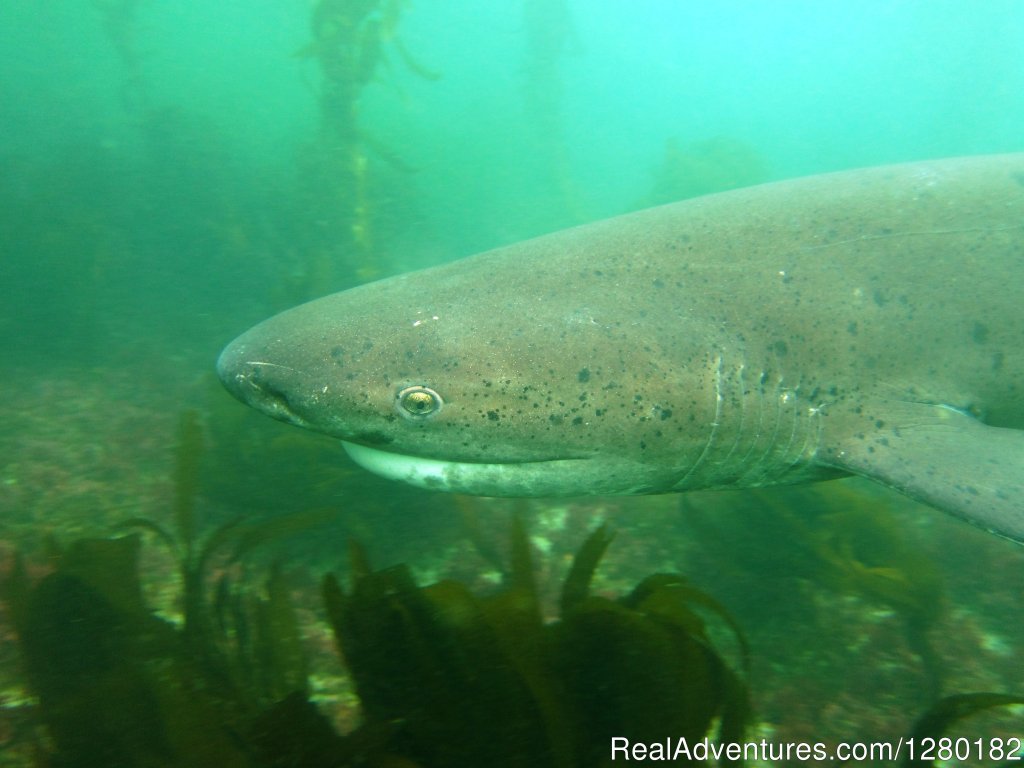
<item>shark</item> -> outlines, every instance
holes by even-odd
[[[432,489],[475,495],[517,497],[647,494],[813,482],[859,474],[999,535],[1024,543],[1024,153],[916,162],[811,176],[715,194],[602,220],[336,293],[285,311],[249,329],[223,349],[217,364],[220,379],[235,397],[274,418],[339,438],[354,462],[379,475]]]

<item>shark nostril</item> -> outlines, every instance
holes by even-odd
[[[301,395],[294,393],[290,384],[300,372],[288,365],[252,358],[252,345],[242,337],[226,347],[218,358],[217,372],[226,389],[237,399],[278,420],[306,428],[309,424],[300,414],[305,402]]]
[[[269,382],[250,379],[249,383],[257,394],[253,397],[248,398],[250,403],[274,418],[301,426],[306,422],[299,416],[293,403],[286,392]]]
[[[287,395],[275,386],[266,383],[262,383],[257,385],[267,400],[273,403],[275,407],[287,412],[292,412],[293,409]]]

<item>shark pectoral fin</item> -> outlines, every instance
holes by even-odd
[[[836,444],[823,446],[817,458],[820,463],[867,477],[999,535],[1024,543],[1024,431],[989,426],[956,409],[941,405],[898,403],[870,409],[871,417],[844,436],[838,435]]]

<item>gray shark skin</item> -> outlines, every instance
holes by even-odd
[[[356,463],[385,476],[440,490],[491,496],[550,496],[640,494],[809,482],[850,474],[863,475],[998,534],[1024,542],[1024,154],[922,162],[822,175],[707,196],[573,228],[448,264],[375,282],[298,306],[258,325],[231,343],[219,357],[218,373],[234,396],[274,418],[339,437]]]

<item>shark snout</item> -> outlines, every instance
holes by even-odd
[[[219,356],[216,367],[218,375],[224,387],[238,400],[278,420],[301,426],[308,426],[306,422],[296,411],[289,399],[287,387],[279,380],[282,373],[295,373],[294,369],[272,362],[249,358],[247,345],[235,341],[228,345]]]

